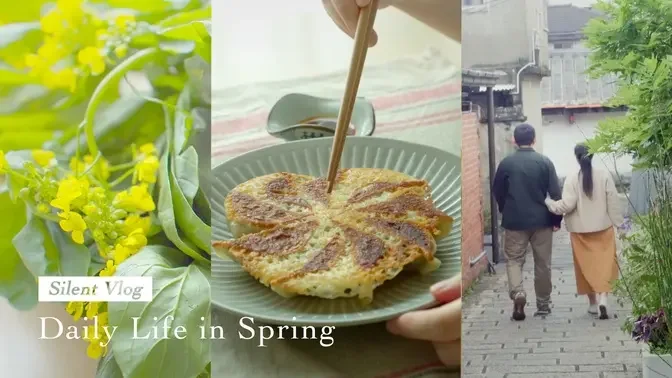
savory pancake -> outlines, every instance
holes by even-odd
[[[406,267],[415,267],[422,273],[428,273],[438,268],[440,262],[435,256],[437,240],[449,234],[453,219],[435,208],[430,196],[431,191],[427,182],[395,171],[381,169],[356,168],[339,171],[332,194],[326,194],[326,179],[288,173],[278,173],[255,178],[240,185],[230,192],[225,200],[226,216],[235,240],[213,242],[215,251],[240,263],[244,270],[282,296],[309,295],[323,298],[358,297],[366,301],[372,301],[374,289],[396,276]]]

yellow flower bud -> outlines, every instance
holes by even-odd
[[[99,209],[93,204],[89,203],[89,204],[84,205],[82,209],[85,214],[88,215],[94,214]]]
[[[114,51],[116,56],[121,59],[122,58],[123,58],[127,55],[128,51],[128,46],[124,45],[120,45],[116,47],[115,47]]]
[[[37,210],[41,213],[43,214],[47,214],[49,213],[51,209],[50,208],[47,204],[43,203],[41,203],[37,206]]]

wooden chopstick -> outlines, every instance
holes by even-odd
[[[354,39],[354,46],[344,94],[339,112],[332,148],[327,178],[328,182],[327,193],[331,193],[335,184],[336,175],[339,167],[347,133],[355,103],[359,85],[369,44],[369,39],[372,33],[378,5],[378,0],[372,0],[368,6],[360,10],[357,27]]]

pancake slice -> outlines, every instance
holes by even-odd
[[[327,196],[325,179],[287,173],[279,173],[258,177],[239,186],[229,193],[225,202],[227,218],[235,240],[213,242],[216,253],[229,256],[254,278],[284,297],[300,295],[329,299],[355,297],[367,302],[372,302],[374,290],[385,282],[394,278],[406,268],[416,269],[425,274],[430,273],[440,267],[440,262],[435,256],[437,239],[447,235],[452,226],[453,219],[435,208],[430,197],[431,191],[427,182],[391,170],[360,168],[339,170],[333,192]]]

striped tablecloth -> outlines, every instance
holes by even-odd
[[[460,150],[461,88],[460,71],[436,50],[429,50],[424,56],[404,59],[379,66],[365,67],[358,96],[363,96],[373,103],[377,124],[374,136],[394,138],[431,145],[459,155]],[[213,167],[228,159],[251,150],[284,142],[271,136],[266,131],[266,122],[269,111],[278,99],[287,93],[301,93],[330,98],[341,98],[344,88],[345,72],[325,76],[270,83],[255,84],[215,92],[213,99],[212,151]]]
[[[334,333],[335,344],[328,348],[321,348],[317,340],[271,340],[267,347],[258,348],[254,342],[238,338],[238,316],[216,311],[212,321],[227,331],[226,339],[213,341],[212,359],[213,377],[323,378],[421,378],[459,377],[459,373],[452,373],[440,364],[430,343],[403,339],[389,334],[382,324],[337,329]],[[377,124],[374,136],[405,140],[437,147],[459,155],[461,145],[461,72],[436,50],[430,50],[422,56],[403,59],[383,65],[365,68],[358,95],[365,97],[374,104]],[[268,112],[278,99],[288,93],[301,93],[324,97],[338,98],[342,95],[346,73],[342,72],[336,74],[278,82],[257,84],[216,92],[213,97],[212,156],[213,167],[230,158],[251,150],[284,142],[267,134],[265,129]]]

